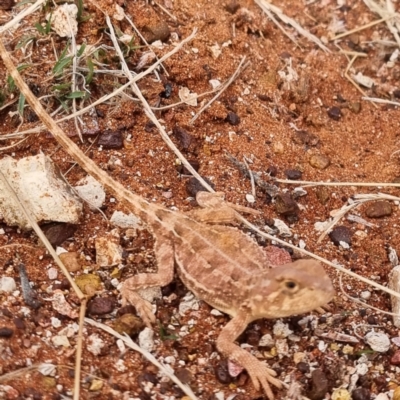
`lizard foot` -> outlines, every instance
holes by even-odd
[[[151,328],[156,321],[155,315],[153,314],[152,307],[151,303],[144,299],[136,292],[130,289],[124,284],[121,291],[122,299],[122,305],[124,306],[129,303],[135,307],[136,311],[139,315],[147,327]]]
[[[269,368],[261,362],[257,360],[257,362],[250,365],[246,365],[247,372],[251,379],[254,386],[258,392],[261,388],[264,391],[269,400],[274,400],[275,397],[271,389],[270,384],[280,389],[282,388],[282,384],[279,379],[275,378],[276,372]]]

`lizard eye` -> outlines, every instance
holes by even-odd
[[[287,280],[284,284],[287,289],[292,290],[297,288],[297,283],[293,281]]]

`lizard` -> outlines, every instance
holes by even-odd
[[[236,211],[214,194],[211,198],[209,193],[199,192],[196,199],[205,209],[187,213],[176,212],[155,204],[147,203],[145,207],[137,207],[137,215],[146,222],[155,239],[154,252],[158,267],[157,273],[137,274],[127,279],[123,284],[121,291],[123,304],[131,303],[149,328],[156,322],[151,304],[142,298],[136,290],[157,286],[165,286],[173,280],[175,268],[184,285],[199,298],[219,310],[231,316],[230,322],[223,328],[216,341],[216,347],[220,353],[246,369],[256,389],[262,389],[270,400],[275,399],[270,384],[279,388],[283,386],[276,377],[276,373],[251,354],[234,343],[250,322],[263,318],[275,319],[304,313],[326,304],[332,299],[334,292],[331,281],[319,262],[307,259],[300,260],[273,268],[262,248],[247,235],[235,227],[207,223],[216,222],[232,223],[237,217]],[[246,211],[247,207],[241,207],[240,211]],[[211,203],[214,208],[207,208]]]
[[[154,250],[159,272],[152,274],[139,274],[126,280],[121,291],[124,303],[131,302],[149,327],[156,321],[150,305],[136,291],[141,288],[167,285],[173,278],[175,265],[182,281],[195,295],[217,309],[230,315],[232,319],[222,330],[217,339],[216,345],[221,354],[245,368],[257,390],[263,389],[269,399],[274,400],[271,384],[279,388],[283,385],[276,377],[276,373],[248,352],[234,343],[250,322],[262,318],[281,318],[310,311],[328,302],[334,293],[331,281],[321,265],[317,261],[299,260],[270,270],[269,261],[261,247],[247,235],[235,227],[220,225],[211,225],[207,223],[215,219],[223,224],[241,218],[233,208],[218,200],[213,203],[214,209],[207,208],[187,215],[147,201],[129,190],[106,173],[79,149],[49,115],[20,76],[0,39],[0,55],[10,74],[30,105],[66,152],[87,172],[118,198],[126,207],[144,221],[154,236]]]

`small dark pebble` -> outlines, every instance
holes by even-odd
[[[277,175],[278,171],[277,167],[272,165],[270,165],[267,169],[267,171],[266,171],[270,176],[275,177]]]
[[[173,129],[173,134],[177,139],[179,141],[180,147],[182,150],[187,151],[189,148],[194,139],[195,138],[184,129],[176,125]]]
[[[380,393],[380,392],[384,392],[388,391],[388,382],[386,381],[386,377],[383,375],[377,375],[373,380],[376,386],[376,391]]]
[[[365,212],[368,218],[381,218],[386,216],[390,216],[392,212],[392,209],[391,204],[387,201],[378,201],[374,202],[368,206]]]
[[[108,314],[112,312],[115,306],[115,299],[108,297],[97,297],[89,302],[87,312],[91,315],[101,315]]]
[[[240,7],[240,3],[235,0],[231,0],[225,7],[226,10],[231,14],[235,14]]]
[[[270,96],[263,94],[257,94],[257,96],[260,100],[268,102],[272,102],[273,100]]]
[[[342,116],[341,108],[334,106],[329,109],[328,110],[328,116],[332,119],[336,121],[339,121]]]
[[[302,178],[302,172],[300,170],[296,170],[288,169],[290,170],[286,170],[285,173],[286,177],[290,180],[298,180]]]
[[[362,309],[357,310],[359,311],[359,315],[362,317],[365,317],[366,315],[366,309],[360,308]]]
[[[220,361],[217,365],[215,369],[215,375],[219,382],[224,383],[222,384],[227,384],[232,383],[233,379],[230,375],[228,370],[227,359]]]
[[[38,400],[42,399],[42,394],[40,393],[35,389],[31,387],[29,387],[25,389],[24,394],[25,397],[33,398],[34,400]]]
[[[322,370],[320,369],[315,369],[312,373],[311,377],[312,381],[312,386],[311,390],[308,394],[308,397],[312,400],[320,400],[324,399],[326,394],[328,390],[328,380],[326,376]]]
[[[370,400],[371,398],[371,394],[369,390],[364,388],[358,388],[352,391],[352,400]]]
[[[375,316],[373,315],[369,315],[367,318],[367,320],[368,324],[375,325],[379,324],[378,323],[378,322]]]
[[[123,137],[122,132],[118,130],[116,131],[107,130],[100,134],[98,141],[98,145],[100,145],[105,149],[121,149],[123,146]]]
[[[139,384],[145,384],[148,382],[150,382],[155,385],[156,384],[158,383],[158,379],[156,375],[150,372],[144,372],[143,374],[139,375],[138,380]]]
[[[15,318],[14,319],[14,324],[17,329],[24,330],[26,327],[25,323],[21,318],[17,317]]]
[[[323,205],[324,205],[329,201],[330,197],[330,193],[329,189],[325,186],[318,186],[316,189],[316,195],[319,202]]]
[[[226,120],[229,124],[234,126],[239,125],[240,121],[240,117],[235,113],[231,111],[227,114]]]
[[[94,109],[96,110],[96,113],[98,117],[103,118],[104,118],[105,115],[104,112],[99,108]]]
[[[290,59],[292,57],[290,53],[286,51],[282,52],[279,56],[280,58],[285,59]]]
[[[165,91],[161,92],[160,97],[168,99],[171,95],[172,94],[173,86],[171,82],[168,82],[164,84],[164,90]]]
[[[400,350],[396,350],[396,351],[393,356],[392,356],[390,360],[390,364],[398,366],[399,364],[400,366]]]
[[[305,374],[309,372],[310,371],[310,367],[307,363],[303,362],[299,362],[296,366],[297,366],[297,368],[301,373]]]
[[[192,374],[188,369],[184,368],[183,368],[181,369],[180,369],[175,372],[176,377],[183,383],[185,384],[189,384],[191,383],[193,379],[193,375]]]
[[[319,323],[323,324],[327,322],[327,318],[325,316],[321,316],[320,318],[319,316]]]
[[[246,343],[247,343],[252,346],[257,346],[261,338],[261,336],[260,331],[252,329],[247,331],[246,332]]]
[[[149,133],[153,131],[153,128],[155,128],[155,124],[151,121],[148,121],[145,126],[144,129],[145,131]]]
[[[0,5],[0,9],[5,10],[10,10],[15,4],[15,0],[1,0]]]
[[[393,92],[393,96],[398,99],[400,98],[400,89],[395,89]]]
[[[53,247],[60,246],[64,241],[73,236],[78,226],[74,225],[65,223],[52,223],[42,227],[42,231],[43,229],[45,235]]]
[[[200,167],[200,163],[198,160],[194,160],[188,160],[189,163],[193,168],[196,172],[198,172]],[[191,175],[191,174],[188,170],[184,165],[181,165],[179,168],[178,172],[179,172],[184,175]]]
[[[170,30],[167,23],[165,21],[161,20],[153,24],[148,25],[142,28],[142,32],[147,42],[151,43],[155,41],[159,40],[162,42],[164,42],[168,40],[170,35]]]
[[[0,330],[0,337],[8,338],[12,336],[14,332],[14,330],[10,328],[6,327],[1,327]]]
[[[196,198],[197,192],[202,191],[206,190],[205,189],[199,182],[196,178],[192,177],[187,181],[186,185],[186,189],[189,195]],[[214,189],[215,189],[215,185],[207,178],[202,178]]]
[[[298,212],[299,212],[299,208],[296,202],[289,193],[283,193],[278,195],[276,198],[275,209],[277,213],[286,217],[293,216],[297,216]]]
[[[0,310],[3,315],[4,316],[10,318],[14,317],[13,316],[13,315],[10,310],[6,309],[8,308],[4,308]]]
[[[319,142],[319,138],[316,135],[312,134],[307,131],[303,130],[298,130],[300,131],[295,131],[292,137],[293,142],[300,145],[316,146]]]
[[[350,245],[351,243],[352,233],[350,229],[345,226],[336,226],[329,234],[329,236],[333,243],[338,246],[340,245],[340,241],[346,243]]]

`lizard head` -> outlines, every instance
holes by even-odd
[[[296,315],[311,311],[329,302],[334,297],[334,290],[330,279],[322,266],[319,262],[307,259],[308,260],[300,260],[274,268],[252,276],[247,283],[249,290],[247,300],[244,305],[251,313],[253,320],[261,318],[278,318]]]

